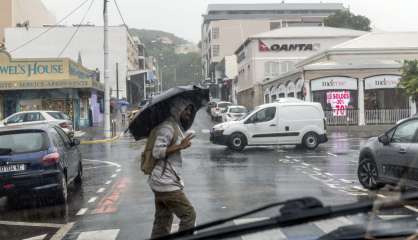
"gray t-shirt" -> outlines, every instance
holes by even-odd
[[[153,150],[153,157],[158,160],[157,164],[150,175],[148,179],[148,183],[152,190],[158,192],[168,192],[180,190],[184,189],[184,184],[181,176],[182,160],[182,156],[180,151],[170,155],[167,158],[166,153],[167,147],[169,147],[172,143],[175,131],[173,125],[177,128],[178,134],[177,141],[176,139],[175,144],[180,144],[183,138],[184,138],[184,134],[178,124],[173,120],[171,119],[164,122],[157,127],[158,129],[156,133],[157,135],[155,143]],[[167,161],[167,164],[164,162]]]

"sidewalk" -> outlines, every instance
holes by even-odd
[[[369,125],[365,126],[328,126],[327,130],[329,139],[350,138],[368,138],[381,135],[382,134],[387,130],[394,126],[395,125]]]
[[[98,140],[105,139],[104,125],[103,121],[102,123],[97,124],[92,127],[84,128],[83,128],[79,130],[85,133],[84,135],[80,137],[81,140],[85,140],[89,141],[94,140]],[[128,126],[127,119],[126,121],[126,125],[124,126],[122,125],[121,116],[120,114],[113,114],[112,119],[116,120],[116,135],[118,135],[125,131]]]

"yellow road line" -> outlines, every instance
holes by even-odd
[[[123,131],[121,134],[112,138],[102,139],[86,141],[81,141],[81,144],[86,145],[93,144],[108,143],[113,142],[119,139],[123,134]]]

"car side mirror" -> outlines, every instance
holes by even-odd
[[[385,134],[378,137],[379,142],[380,142],[384,145],[388,145],[390,144],[390,140],[388,136]]]
[[[81,139],[76,138],[72,139],[72,146],[76,146],[80,145],[81,141],[79,140]]]

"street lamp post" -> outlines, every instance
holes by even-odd
[[[103,21],[104,19],[104,43],[103,47],[104,51],[104,96],[105,107],[104,116],[105,114],[104,121],[104,130],[106,138],[111,136],[110,121],[110,89],[109,82],[110,78],[109,73],[109,56],[110,52],[109,52],[108,25],[108,7],[107,9],[108,0],[104,0]]]

